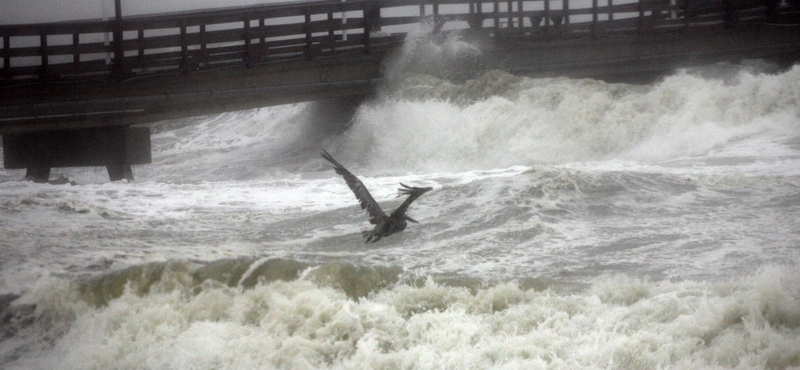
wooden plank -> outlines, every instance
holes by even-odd
[[[93,43],[91,44],[82,44],[76,47],[72,45],[65,45],[47,46],[44,48],[45,54],[53,56],[58,55],[90,54],[91,53],[103,53],[111,51],[110,47],[105,46],[104,43]],[[14,57],[33,57],[42,56],[43,47],[38,46],[33,47],[26,47],[9,49],[7,55],[9,58]]]
[[[174,48],[179,48],[181,44],[181,34],[177,35],[160,36],[146,37],[140,41],[141,40],[124,40],[123,47],[125,51],[132,51],[142,49],[145,53],[151,49]]]
[[[202,24],[208,25],[241,22],[242,17],[247,13],[251,19],[264,18],[281,18],[295,16],[303,16],[307,13],[323,15],[329,12],[355,11],[360,10],[362,1],[351,0],[344,3],[332,1],[315,4],[306,3],[280,6],[264,6],[264,5],[217,10],[206,10],[151,16],[126,17],[126,30],[134,30],[140,28],[148,29],[177,28],[183,22],[188,26],[198,26]]]
[[[39,74],[40,68],[39,64],[34,66],[25,66],[11,67],[11,74],[16,77],[33,76],[38,76]]]
[[[81,54],[100,53],[110,52],[112,47],[107,46],[103,43],[92,43],[90,44],[77,44],[48,46],[46,49],[46,53],[51,56],[70,55],[80,57]]]
[[[104,72],[108,72],[109,69],[104,60],[97,60],[95,61],[86,61],[78,63],[51,64],[49,68],[52,73],[63,76],[67,75],[77,75]]]
[[[83,21],[81,22],[49,23],[44,23],[17,25],[7,26],[9,25],[0,26],[0,35],[19,36],[38,36],[43,29],[49,35],[69,35],[76,32],[81,33],[100,33],[113,31],[109,22],[96,21],[96,22]]]

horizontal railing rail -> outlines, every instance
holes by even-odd
[[[576,6],[577,0],[519,0],[512,1],[457,0],[331,0],[325,1],[276,4],[153,15],[122,17],[118,19],[0,26],[0,59],[2,66],[0,77],[6,82],[107,77],[119,80],[161,73],[181,73],[233,66],[250,66],[294,59],[312,59],[351,53],[368,53],[398,46],[415,25],[426,21],[437,31],[469,30],[485,32],[493,36],[542,40],[577,37],[594,37],[624,33],[642,34],[683,28],[724,25],[730,27],[739,22],[774,22],[779,13],[791,10],[774,0],[586,0],[579,2],[590,6]]]

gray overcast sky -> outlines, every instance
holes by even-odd
[[[97,19],[103,17],[103,1],[110,17],[113,17],[113,9],[114,0],[0,0],[0,24],[6,25],[11,24],[49,22],[84,19]],[[212,8],[245,5],[288,2],[292,0],[122,0],[123,15],[147,14],[189,10],[205,8]]]

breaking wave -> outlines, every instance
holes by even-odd
[[[234,259],[199,265],[188,262],[156,263],[132,268],[75,283],[51,277],[4,309],[5,331],[4,361],[12,360],[24,352],[42,353],[5,364],[7,369],[273,369],[416,369],[439,368],[466,369],[504,368],[513,369],[597,369],[601,368],[638,369],[760,368],[783,369],[800,365],[800,277],[794,269],[770,267],[743,278],[719,282],[655,282],[618,275],[600,279],[584,290],[511,281],[479,285],[464,280],[455,283],[428,277],[408,278],[397,268],[376,268],[334,263],[311,267],[295,261]],[[41,338],[34,347],[25,346]]]
[[[361,107],[345,137],[339,144],[341,154],[368,165],[419,171],[451,171],[481,168],[495,168],[542,163],[554,164],[615,159],[645,161],[660,161],[701,154],[752,137],[779,137],[797,134],[800,111],[800,65],[778,74],[758,73],[744,69],[726,78],[713,78],[688,70],[678,72],[651,86],[606,83],[598,80],[561,78],[531,79],[494,71],[473,80],[458,84],[423,74],[405,75],[397,90]]]

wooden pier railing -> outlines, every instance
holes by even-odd
[[[651,33],[693,27],[721,26],[734,27],[741,22],[775,22],[782,13],[797,12],[796,2],[775,0],[571,0],[498,1],[473,0],[329,0],[312,2],[300,2],[185,12],[160,15],[119,17],[106,21],[85,21],[0,26],[1,62],[0,83],[15,83],[33,80],[78,79],[105,77],[121,80],[160,73],[189,73],[193,71],[238,66],[249,66],[293,59],[323,58],[348,53],[369,53],[373,50],[397,47],[415,25],[427,21],[435,31],[465,30],[485,32],[497,37],[544,39],[595,37],[625,33]]]

